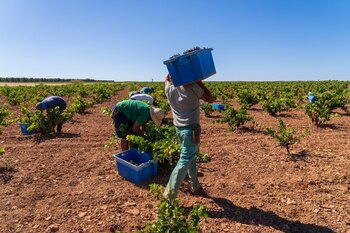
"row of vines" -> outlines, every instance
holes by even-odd
[[[278,128],[274,129],[270,127],[265,128],[266,133],[275,138],[279,145],[285,148],[290,156],[290,146],[300,141],[301,138],[310,135],[310,131],[306,130],[298,135],[296,131],[292,128],[287,128],[282,119],[283,114],[290,111],[302,109],[314,125],[318,127],[322,126],[334,116],[340,117],[343,114],[350,114],[350,110],[348,106],[350,102],[350,95],[349,82],[343,81],[321,81],[319,82],[206,82],[206,84],[219,103],[221,103],[224,109],[215,109],[214,105],[206,103],[201,104],[201,108],[207,117],[210,117],[211,113],[215,111],[221,111],[221,117],[212,123],[218,123],[227,124],[230,130],[235,130],[239,128],[244,127],[247,122],[251,122],[253,126],[258,124],[256,123],[253,116],[249,114],[247,110],[253,109],[259,106],[278,121]],[[161,161],[167,161],[171,164],[176,161],[178,148],[178,143],[172,140],[176,137],[174,127],[166,120],[164,128],[160,129],[154,126],[149,127],[151,131],[142,137],[130,135],[129,139],[144,150],[154,154]],[[138,84],[141,86],[148,86],[153,88],[157,91],[153,94],[160,107],[166,111],[170,111],[164,92],[164,83],[152,83],[147,82]],[[313,92],[317,100],[314,102],[308,101],[307,96],[308,92]],[[208,155],[199,154],[197,159],[203,161],[208,161]],[[239,108],[233,106],[234,101],[239,104]]]
[[[41,85],[34,86],[23,86],[7,87],[9,86],[0,87],[0,127],[12,123],[20,123],[28,125],[28,131],[32,131],[41,136],[54,132],[54,127],[58,124],[62,122],[72,121],[75,113],[84,114],[88,108],[92,107],[96,103],[101,103],[106,100],[117,94],[117,92],[125,88],[125,84],[90,84],[86,85],[82,84],[77,84],[53,86]],[[64,97],[68,103],[68,108],[61,112],[58,108],[48,110],[46,115],[44,112],[34,109],[34,105],[47,97],[52,95]],[[14,108],[18,108],[20,113],[18,114],[13,113],[9,110],[11,105]],[[5,153],[4,148],[0,148],[0,153]],[[2,133],[2,128],[0,128],[0,133]]]

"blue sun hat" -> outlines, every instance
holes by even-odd
[[[139,91],[142,93],[148,94],[154,92],[154,90],[152,88],[148,87],[144,87]]]

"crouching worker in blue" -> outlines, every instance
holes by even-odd
[[[145,124],[151,119],[159,127],[164,117],[164,113],[162,109],[151,106],[141,101],[137,100],[125,100],[116,104],[112,109],[112,118],[114,123],[116,135],[121,139],[121,148],[123,152],[129,148],[129,143],[126,139],[127,134],[133,134],[142,135],[146,130]]]
[[[313,93],[309,91],[307,97],[310,103],[315,103],[316,102],[316,98],[314,94]]]
[[[149,94],[154,92],[154,89],[149,87],[143,87],[140,91],[140,92],[145,94]]]
[[[200,99],[201,99],[212,104],[215,100],[211,93],[204,85],[201,81],[177,87],[171,84],[170,75],[167,75],[165,82],[165,93],[170,105],[173,117],[173,122],[176,128],[177,134],[180,140],[180,158],[176,166],[172,172],[164,193],[163,194],[164,198],[170,195],[171,198],[176,198],[178,190],[187,174],[187,172],[192,183],[193,193],[198,195],[202,190],[202,189],[197,176],[196,155],[199,151],[200,133]]]
[[[59,109],[61,112],[66,109],[67,105],[66,101],[62,98],[58,96],[51,96],[44,99],[44,100],[36,104],[35,109],[40,111],[47,110],[47,111],[56,108],[54,107],[59,107]],[[61,133],[63,124],[63,122],[62,122],[58,124],[57,125],[57,132],[60,133]],[[54,133],[54,128],[53,131]]]

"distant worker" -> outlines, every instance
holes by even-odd
[[[142,93],[149,94],[154,92],[154,89],[149,87],[144,87],[139,91]]]
[[[120,145],[123,152],[129,148],[129,143],[126,139],[127,134],[132,134],[141,135],[145,133],[146,129],[145,125],[151,118],[157,126],[160,126],[162,121],[164,117],[164,113],[162,109],[151,106],[141,101],[137,100],[125,100],[117,103],[112,109],[112,118],[114,123],[116,135],[121,139]]]
[[[138,92],[134,91],[129,93],[129,99],[134,100],[147,101],[151,104],[153,105],[154,101],[153,97],[147,94],[145,94]]]
[[[314,94],[313,93],[309,91],[307,97],[310,103],[315,103],[316,102],[316,98]]]
[[[67,106],[67,105],[66,101],[62,98],[58,96],[51,96],[46,98],[42,101],[37,103],[35,107],[36,110],[40,110],[41,111],[46,110],[48,111],[57,107],[59,107],[59,111],[61,112],[65,110]],[[60,133],[61,133],[63,124],[63,122],[57,124],[57,132]],[[53,130],[54,132],[54,127]]]
[[[171,198],[176,198],[178,190],[187,174],[188,174],[191,181],[194,194],[200,194],[203,190],[200,184],[197,176],[196,155],[199,150],[200,134],[201,130],[200,125],[200,99],[201,99],[212,104],[215,100],[211,93],[205,86],[202,81],[181,86],[176,87],[172,85],[170,75],[168,74],[165,81],[165,93],[170,105],[173,117],[173,123],[176,128],[176,132],[180,140],[180,157],[175,168],[174,167],[163,195],[166,198],[169,194]]]

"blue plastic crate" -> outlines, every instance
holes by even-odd
[[[25,123],[21,123],[20,126],[20,127],[22,134],[29,134],[27,135],[34,134],[35,132],[35,130],[28,130],[29,124]]]
[[[148,179],[154,178],[157,174],[158,170],[158,160],[152,160],[150,155],[145,152],[139,154],[137,149],[129,149],[131,150],[123,151],[113,156],[116,160],[116,165],[119,175],[131,181],[136,184],[140,184],[144,181]]]
[[[213,109],[221,111],[225,110],[225,108],[224,104],[214,103],[213,104]]]
[[[215,74],[216,72],[214,63],[211,51],[214,50],[211,48],[204,49],[200,49],[162,62],[166,65],[174,86],[179,86],[191,83],[208,78],[210,76]]]

